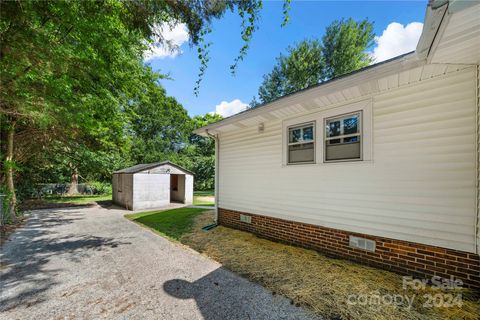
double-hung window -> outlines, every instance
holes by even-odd
[[[315,163],[315,122],[311,122],[305,124],[293,126],[288,129],[288,164]]]
[[[352,113],[325,119],[325,141],[324,158],[325,162],[343,161],[352,160],[362,160],[362,111]]]

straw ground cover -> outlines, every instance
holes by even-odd
[[[194,216],[193,227],[179,238],[181,242],[218,261],[225,267],[271,290],[273,294],[281,294],[291,299],[292,303],[305,306],[327,319],[389,319],[479,319],[480,311],[480,299],[478,294],[467,289],[442,291],[438,289],[428,288],[424,290],[402,289],[402,277],[394,273],[380,270],[337,259],[328,258],[314,251],[281,244],[259,238],[252,234],[220,226],[206,233],[200,229],[213,221],[212,210]],[[397,306],[387,303],[373,304],[349,304],[348,301],[355,301],[350,295],[373,297],[397,296],[414,298],[410,309],[407,302]],[[445,296],[449,294],[455,296],[462,294],[462,304],[449,307],[429,307],[423,304],[430,302],[426,294]]]

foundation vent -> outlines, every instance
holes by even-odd
[[[251,216],[247,216],[247,215],[240,214],[240,221],[242,222],[249,223],[250,225],[251,221]]]
[[[350,236],[349,241],[349,246],[351,247],[369,251],[374,252],[375,250],[375,241],[369,239],[357,237],[355,236]]]

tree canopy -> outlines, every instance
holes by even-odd
[[[139,163],[167,160],[173,161],[195,172],[195,189],[214,188],[214,141],[191,133],[194,129],[222,119],[219,115],[208,114],[191,118],[181,104],[167,93],[159,83],[165,76],[153,70],[142,61],[145,53],[156,40],[158,45],[169,45],[159,32],[159,26],[183,23],[188,27],[191,45],[197,46],[199,63],[199,76],[194,89],[197,94],[209,61],[210,44],[205,39],[211,31],[211,23],[228,11],[236,11],[242,19],[240,36],[244,42],[231,66],[232,74],[246,54],[257,25],[263,3],[259,0],[189,1],[140,0],[68,1],[0,0],[0,142],[0,192],[7,192],[11,217],[14,221],[17,205],[17,194],[21,198],[31,194],[31,190],[37,183],[54,182],[69,182],[72,193],[80,180],[109,181],[113,170]],[[373,38],[371,22],[365,21],[356,22],[350,19],[333,22],[322,40],[306,40],[289,49],[286,56],[281,55],[271,73],[266,76],[258,94],[261,102],[267,102],[294,91],[369,64],[369,57],[365,52]],[[288,22],[289,0],[285,0],[283,26]]]
[[[372,23],[367,20],[357,21],[351,19],[334,21],[327,27],[321,42],[317,39],[302,41],[294,46],[288,47],[286,55],[281,55],[277,58],[277,62],[270,73],[264,75],[262,83],[258,90],[259,103],[255,98],[251,103],[252,108],[261,103],[267,103],[285,95],[308,87],[369,65],[373,61],[367,51],[373,43],[374,36]]]
[[[323,56],[325,60],[325,76],[327,80],[367,66],[373,62],[371,57],[366,50],[372,46],[374,38],[373,27],[373,23],[367,20],[355,21],[351,18],[347,20],[341,20],[335,21],[327,27],[325,34],[322,39],[323,47]]]
[[[182,152],[182,162],[184,166],[195,172],[194,186],[196,190],[212,190],[215,186],[214,178],[215,174],[215,144],[213,139],[197,135],[193,133],[188,137],[188,146]],[[207,114],[203,116],[196,116],[192,118],[192,129],[196,129],[218,121],[222,119],[222,116],[215,114]]]
[[[16,200],[15,183],[25,189],[36,182],[34,177],[45,180],[44,172],[55,174],[57,179],[70,171],[70,180],[76,180],[87,172],[111,172],[113,167],[138,161],[158,161],[158,157],[169,156],[187,145],[192,123],[185,110],[174,98],[167,96],[165,91],[159,84],[162,75],[151,70],[143,61],[143,55],[155,39],[162,45],[168,44],[157,31],[159,25],[184,23],[188,27],[191,45],[198,45],[200,65],[198,86],[208,63],[208,43],[203,39],[211,30],[211,21],[219,18],[227,11],[237,11],[243,22],[240,36],[245,42],[233,64],[232,71],[246,53],[262,6],[260,0],[191,1],[187,0],[169,1],[158,0],[52,1],[12,0],[1,1],[0,30],[0,97],[1,173],[0,183],[6,186],[10,201],[11,217],[15,217]]]
[[[322,46],[318,40],[305,40],[293,47],[288,47],[288,55],[280,55],[277,59],[277,63],[269,74],[264,76],[263,82],[258,91],[259,97],[262,103],[269,102],[289,93],[306,88],[312,85],[317,84],[320,80],[325,78],[325,60],[322,54]]]

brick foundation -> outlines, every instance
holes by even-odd
[[[316,250],[333,257],[342,258],[407,275],[423,278],[429,278],[435,275],[447,278],[451,276],[462,280],[465,287],[480,289],[480,256],[476,254],[404,241],[349,232],[304,223],[218,208],[218,222],[222,225],[250,232],[265,238],[272,240]],[[376,241],[376,252],[371,252],[349,247],[349,235],[358,236]],[[240,222],[240,213],[251,217],[251,224]]]

